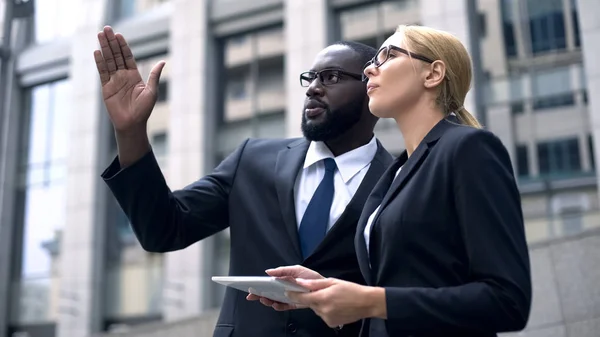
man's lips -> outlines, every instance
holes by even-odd
[[[305,109],[305,111],[306,117],[311,118],[313,118],[325,112],[325,109],[321,107],[318,107],[314,108],[309,108]]]
[[[311,118],[315,117],[323,113],[326,109],[326,105],[318,101],[314,100],[309,100],[305,106],[305,110],[306,117]]]

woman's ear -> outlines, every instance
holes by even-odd
[[[429,89],[434,88],[441,84],[445,77],[446,67],[444,63],[440,60],[437,60],[425,68],[427,71],[424,83],[425,87]]]

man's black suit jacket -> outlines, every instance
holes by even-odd
[[[392,163],[392,156],[378,143],[378,149],[369,169],[354,197],[322,242],[307,259],[303,260],[299,243],[294,198],[294,185],[305,158],[310,143],[303,139],[259,140],[247,140],[210,174],[181,190],[170,192],[152,152],[122,171],[116,158],[102,176],[131,222],[134,232],[144,249],[154,252],[167,252],[181,249],[229,227],[231,236],[230,275],[241,276],[265,275],[265,269],[288,265],[301,264],[328,277],[334,277],[364,284],[355,253],[354,240],[357,224],[366,199],[386,168]],[[246,301],[244,292],[227,288],[219,319],[214,333],[214,337],[235,336],[357,336],[360,328],[359,323],[347,325],[338,331],[330,328],[310,309],[278,312],[257,302]]]
[[[519,194],[508,152],[499,139],[490,132],[456,124],[456,117],[441,121],[432,129],[408,158],[406,151],[388,168],[366,202],[357,230],[356,245],[359,264],[368,285],[385,288],[387,312],[387,319],[366,319],[362,337],[445,337],[450,336],[473,337],[493,337],[498,333],[523,329],[528,320],[532,294],[529,257]],[[373,219],[368,248],[363,234],[370,216],[380,206]]]

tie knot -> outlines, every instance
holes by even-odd
[[[336,168],[336,164],[334,159],[332,158],[325,158],[324,161],[325,170],[330,172],[334,172]]]

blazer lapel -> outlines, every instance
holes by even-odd
[[[369,257],[364,237],[364,233],[369,217],[377,208],[381,203],[393,180],[395,173],[400,165],[399,158],[390,167],[390,164],[384,173],[383,173],[370,194],[365,204],[359,219],[355,236],[355,248],[360,269],[363,276],[369,286],[372,284],[372,278],[369,263]]]
[[[337,221],[328,232],[323,241],[317,247],[314,253],[309,256],[307,260],[316,255],[327,246],[335,243],[336,238],[339,237],[337,233],[349,230],[348,226],[355,226],[354,230],[356,230],[356,221],[358,220],[368,198],[374,187],[392,160],[391,156],[378,141],[378,149],[365,176],[356,192]]]
[[[297,176],[302,166],[310,143],[302,139],[288,145],[288,148],[283,150],[278,153],[275,170],[276,178],[276,188],[285,227],[291,242],[293,248],[298,258],[302,261],[302,255],[299,241],[298,230],[298,226],[296,218],[295,208],[294,187]]]
[[[378,213],[373,222],[376,223],[377,220],[382,211],[397,194],[410,178],[416,169],[421,165],[422,161],[426,158],[430,148],[434,146],[438,139],[443,135],[446,130],[454,125],[457,120],[454,116],[450,116],[445,119],[443,119],[434,126],[415,150],[411,156],[408,159],[406,150],[399,159],[404,158],[405,162],[399,174],[393,182],[381,203],[381,206]]]

